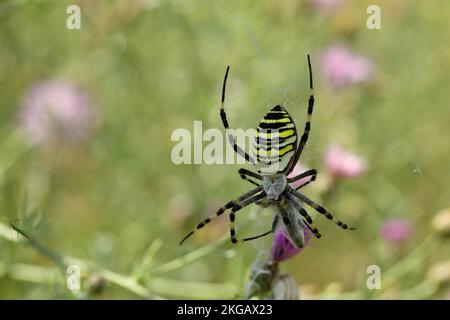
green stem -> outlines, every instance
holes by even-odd
[[[211,283],[192,282],[186,281],[181,281],[163,278],[153,278],[148,287],[153,291],[166,296],[181,297],[192,299],[229,299],[237,295],[237,287],[231,284]]]
[[[421,283],[410,289],[402,292],[402,299],[408,299],[421,300],[426,299],[433,295],[433,294],[437,292],[438,288],[438,285],[428,280],[426,280]]]
[[[159,298],[146,288],[138,283],[134,279],[100,267],[91,262],[85,261],[67,256],[61,256],[32,237],[23,230],[14,224],[9,228],[0,223],[0,235],[8,240],[16,242],[22,239],[34,249],[54,262],[65,275],[67,266],[74,264],[86,270],[87,273],[94,273],[108,281],[130,291],[143,298],[155,299]],[[8,268],[4,266],[0,269],[3,273],[7,273],[17,280],[37,282],[44,282],[48,280],[48,269],[41,267],[27,265],[15,264],[14,267]],[[46,270],[46,274],[42,271]]]
[[[155,294],[150,290],[138,283],[137,283],[135,279],[124,275],[119,274],[115,272],[95,266],[93,269],[96,269],[95,273],[106,280],[116,285],[129,291],[134,293],[139,296],[148,299],[163,299]]]
[[[225,243],[229,236],[225,236],[217,241],[208,245],[204,246],[181,257],[154,268],[149,271],[150,274],[160,274],[175,270],[203,257],[214,251]]]
[[[382,274],[382,278],[385,279],[382,284],[382,288],[379,290],[373,290],[367,294],[367,298],[372,298],[378,292],[383,292],[392,286],[403,277],[417,268],[419,268],[423,262],[424,259],[434,252],[436,247],[438,244],[433,237],[430,235],[418,246],[407,256],[403,259],[395,264]]]
[[[20,234],[16,231],[7,226],[7,225],[0,223],[0,237],[1,237],[11,242],[20,242]]]
[[[70,264],[64,258],[35,239],[29,235],[23,230],[19,227],[17,225],[11,224],[11,228],[17,232],[21,236],[21,240],[23,240],[37,251],[51,260],[60,268],[63,273],[65,272],[67,267]]]
[[[16,263],[8,265],[7,263],[0,261],[0,277],[7,276],[18,281],[31,282],[38,283],[47,282],[51,282],[55,280],[60,274],[58,269],[54,267],[45,267],[26,264]]]
[[[162,247],[163,243],[161,239],[155,239],[149,246],[145,252],[142,259],[141,260],[134,269],[132,273],[135,277],[139,279],[147,273],[147,270],[151,269],[154,264],[154,259],[157,253],[161,247]]]
[[[144,284],[139,283],[135,277],[120,274],[101,267],[92,262],[78,259],[68,256],[62,256],[42,244],[22,229],[15,225],[8,227],[0,222],[0,236],[10,241],[15,242],[25,241],[28,245],[51,260],[59,267],[58,269],[17,263],[10,266],[0,261],[0,276],[8,275],[12,278],[19,281],[40,282],[50,282],[54,281],[58,274],[56,270],[62,270],[64,275],[68,265],[78,265],[86,274],[94,274],[104,279],[109,282],[129,291],[140,297],[148,299],[163,299],[160,294],[172,296],[189,298],[193,299],[198,298],[215,298],[232,297],[236,292],[235,286],[224,284],[215,284],[196,282],[181,281],[156,277]],[[224,238],[214,243],[201,248],[152,270],[160,273],[170,271],[183,266],[200,258],[213,251],[224,243],[227,237]],[[158,241],[149,247],[149,259],[151,261],[159,246]],[[150,261],[145,259],[147,264]]]
[[[382,290],[385,290],[394,284],[400,278],[404,276],[422,264],[424,258],[433,253],[435,248],[437,244],[434,240],[433,236],[428,236],[421,245],[420,245],[405,258],[393,266],[385,272],[384,271],[383,277],[387,278],[387,283],[384,283]]]
[[[14,164],[20,156],[30,149],[30,145],[27,145],[24,141],[19,131],[10,130],[13,131],[5,138],[2,137],[2,141],[0,147],[2,151],[0,159],[0,184],[2,183],[4,175]]]

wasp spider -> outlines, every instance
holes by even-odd
[[[181,244],[197,230],[202,228],[214,219],[229,210],[230,234],[232,243],[240,242],[237,238],[234,225],[236,212],[253,203],[265,207],[270,207],[274,209],[274,215],[271,230],[259,235],[241,240],[246,241],[256,239],[274,232],[281,221],[286,234],[294,245],[300,248],[304,246],[304,228],[308,228],[317,238],[321,237],[319,231],[314,227],[312,218],[303,207],[305,204],[331,220],[335,220],[333,215],[323,207],[318,204],[298,190],[315,180],[317,172],[314,168],[291,178],[286,178],[293,170],[301,155],[309,136],[314,103],[313,84],[310,56],[308,56],[310,94],[308,102],[307,119],[303,133],[297,146],[298,137],[295,124],[288,112],[280,105],[273,107],[264,117],[258,126],[256,136],[253,142],[254,153],[256,156],[256,160],[236,144],[234,136],[228,131],[228,138],[235,152],[239,154],[256,167],[257,173],[244,169],[239,170],[240,177],[257,186],[250,191],[229,202],[215,213],[202,221],[188,234],[182,239]],[[230,67],[227,67],[223,83],[220,114],[223,125],[226,131],[229,126],[224,106],[226,83]],[[294,182],[309,177],[308,181],[294,189],[289,185]],[[336,224],[343,229],[354,229],[337,219]]]

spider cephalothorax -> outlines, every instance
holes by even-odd
[[[256,136],[253,142],[253,149],[256,160],[237,145],[234,136],[228,132],[229,140],[233,147],[234,151],[256,167],[257,173],[244,169],[238,170],[241,178],[248,181],[256,186],[254,189],[229,202],[214,214],[201,222],[188,234],[182,239],[181,244],[197,230],[202,228],[216,217],[221,215],[229,209],[230,230],[231,242],[238,243],[234,226],[236,212],[253,203],[265,207],[270,207],[274,209],[274,215],[271,230],[256,236],[243,239],[245,241],[256,239],[274,232],[281,220],[285,233],[296,247],[304,247],[304,227],[308,228],[317,238],[321,237],[320,233],[313,225],[313,220],[303,207],[304,203],[333,221],[334,216],[324,208],[310,199],[298,190],[316,179],[317,172],[314,168],[289,179],[289,177],[299,159],[308,139],[311,125],[311,117],[314,105],[313,82],[310,58],[308,54],[310,93],[308,102],[307,119],[300,141],[297,146],[297,132],[295,124],[288,112],[280,105],[273,107],[264,117],[258,126]],[[223,84],[220,114],[225,130],[229,128],[224,105],[226,83],[230,67],[226,71]],[[310,179],[294,189],[289,184],[307,177]],[[344,229],[350,229],[347,224],[337,220],[335,224]]]
[[[287,184],[287,179],[285,175],[281,175],[272,177],[263,176],[262,179],[262,186],[263,190],[266,194],[268,200],[278,200],[282,193],[285,189]]]

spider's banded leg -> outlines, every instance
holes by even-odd
[[[293,170],[300,157],[308,139],[311,126],[311,119],[313,111],[314,105],[313,81],[311,64],[310,59],[309,53],[307,56],[309,72],[310,95],[309,98],[308,103],[307,120],[305,124],[303,135],[302,135],[297,149],[290,163],[287,167],[286,175],[290,174]]]
[[[246,178],[248,177],[244,175],[240,175],[240,176],[242,179],[251,183],[254,185],[258,186],[259,184],[256,182],[248,178]]]
[[[291,222],[288,216],[285,208],[280,205],[278,207],[282,217],[283,224],[284,224],[287,229],[291,223]]]
[[[225,95],[226,87],[226,83],[228,76],[230,66],[228,66],[225,73],[222,90],[220,115],[223,125],[226,132],[229,128],[229,125],[224,107]],[[229,141],[233,148],[233,150],[247,161],[253,164],[255,164],[256,163],[254,159],[241,148],[237,145],[234,136],[231,134],[227,134],[228,138]]]
[[[300,204],[295,201],[294,200],[294,205],[295,205],[299,213],[303,218],[304,223],[305,223],[311,232],[318,238],[322,237],[317,228],[314,227],[313,219],[311,217],[304,208],[301,207],[301,204]]]
[[[302,209],[298,212],[304,217],[304,222],[305,224],[308,228],[314,235],[317,239],[321,238],[321,235],[319,231],[316,227],[313,226],[313,222],[312,219],[306,211],[305,209],[301,208]]]
[[[216,213],[209,216],[205,219],[199,223],[198,223],[196,227],[181,240],[180,245],[191,236],[198,230],[202,228],[207,224],[214,220],[216,218],[224,213],[227,209],[231,209],[242,201],[243,201],[259,192],[262,188],[258,187],[242,195],[236,199],[229,202],[224,206],[218,209]]]
[[[254,173],[248,170],[241,168],[238,172],[241,178],[255,185],[259,186],[260,184],[251,179],[248,178],[248,176],[261,180],[263,178],[258,174]]]
[[[295,188],[297,189],[294,190],[298,190],[306,186],[312,182],[315,181],[316,177],[316,175],[314,175],[311,179],[306,182],[302,184]]]
[[[330,220],[335,220],[337,225],[343,229],[347,230],[353,230],[356,228],[350,227],[345,223],[339,220],[335,219],[333,215],[323,207],[319,205],[304,195],[291,188],[289,192],[294,195],[299,199],[317,211],[325,216]]]
[[[307,185],[313,181],[315,181],[317,174],[317,170],[313,169],[306,171],[294,177],[287,180],[289,184],[290,183],[291,183],[310,176],[312,177],[306,182],[295,188],[297,190]]]
[[[273,219],[271,230],[268,231],[263,233],[256,236],[250,237],[243,239],[243,241],[249,241],[257,239],[265,236],[275,232],[277,225],[278,225],[279,217],[278,215],[275,215]]]
[[[266,197],[266,195],[264,191],[260,193],[250,197],[246,199],[239,203],[237,203],[233,206],[229,215],[230,227],[230,232],[231,242],[234,244],[238,242],[237,237],[236,239],[235,220],[235,213],[245,207],[257,201]]]
[[[305,178],[309,176],[313,176],[315,178],[317,174],[317,170],[315,169],[311,169],[291,178],[288,178],[287,181],[289,183],[291,183],[301,179]]]

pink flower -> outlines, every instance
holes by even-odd
[[[355,54],[345,47],[340,45],[336,45],[325,50],[321,55],[321,66],[322,72],[327,82],[334,88],[340,88],[369,81],[373,78],[375,66],[371,60],[363,56]]]
[[[302,250],[294,246],[285,234],[284,228],[278,228],[275,232],[272,244],[271,253],[272,259],[276,262],[280,262],[290,258],[294,256]],[[305,227],[303,233],[304,231],[305,246],[310,242],[312,236],[310,231]]]
[[[324,13],[329,13],[336,10],[337,9],[343,4],[343,0],[309,0],[310,4],[316,9]]]
[[[308,170],[301,165],[302,164],[297,163],[294,168],[294,169],[288,176],[288,178],[292,178]],[[290,186],[296,189],[296,188],[305,183],[311,180],[312,177],[310,176],[303,178],[292,183],[290,183]]]
[[[404,219],[396,218],[388,219],[383,223],[380,229],[380,234],[383,239],[388,243],[393,244],[397,244],[402,243],[410,238],[412,234],[412,228],[411,224],[408,220]]]
[[[95,115],[94,108],[85,94],[79,87],[74,84],[66,82],[50,81],[45,81],[31,87],[25,95],[21,108],[18,115],[20,125],[29,141],[36,144],[42,144],[57,141],[66,141],[73,142],[81,140],[89,133],[93,126],[95,119]]]
[[[366,167],[365,161],[359,156],[353,153],[342,148],[341,146],[333,144],[334,145],[329,146],[325,154],[325,164],[329,172],[333,177],[338,178],[351,178],[356,177],[360,175],[365,171]]]

